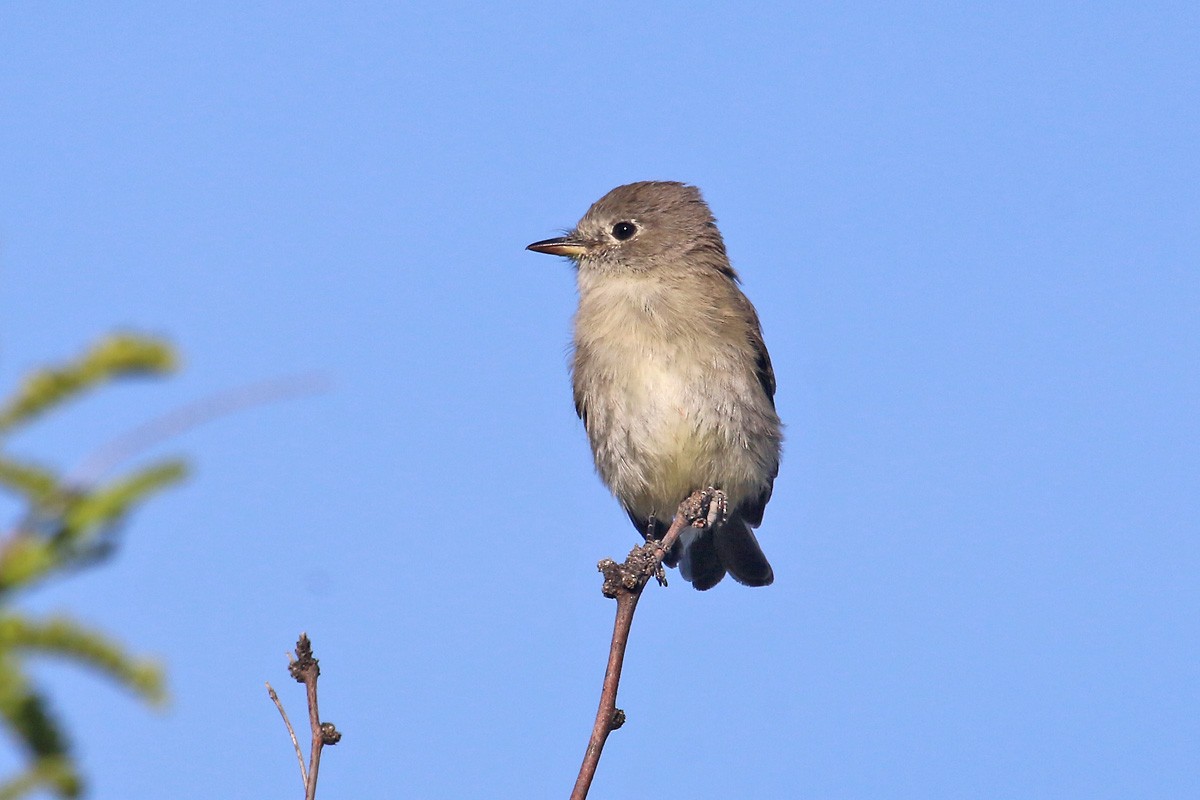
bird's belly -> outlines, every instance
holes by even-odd
[[[585,408],[588,433],[599,474],[623,505],[638,517],[670,518],[681,500],[695,490],[713,486],[724,490],[733,507],[768,490],[778,465],[777,419],[752,370],[746,369],[738,337],[680,301],[681,295],[671,285],[640,279],[614,279],[582,289],[576,320],[576,350],[573,372],[576,400]]]
[[[722,376],[684,373],[669,363],[641,360],[622,372],[613,373],[608,397],[621,399],[609,407],[604,422],[611,435],[592,442],[601,475],[626,507],[643,517],[671,518],[679,502],[694,490],[714,485],[725,490],[733,503],[758,490],[754,476],[762,474],[740,433],[740,424],[728,402],[722,403],[713,386]]]

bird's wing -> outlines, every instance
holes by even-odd
[[[774,409],[774,397],[776,389],[776,382],[769,354],[764,341],[759,320],[753,307],[743,294],[742,299],[751,321],[748,333],[749,345],[754,356],[756,376],[768,399]]]
[[[578,416],[582,421],[586,431],[588,426],[587,408],[584,395],[577,383],[573,391],[574,406]]]
[[[761,524],[766,506],[770,499],[772,494],[774,475],[763,491],[756,496],[745,500],[739,505],[737,510],[740,515],[753,529]]]
[[[757,315],[747,300],[753,323],[749,332],[749,341],[755,360],[755,372],[757,379],[773,409],[776,382],[769,354],[764,341]],[[739,512],[752,527],[757,527],[761,522],[765,508],[771,497],[775,475],[771,475],[766,488],[755,497],[744,501],[739,508]]]
[[[766,395],[774,408],[774,397],[776,389],[776,383],[770,358],[760,331],[756,326],[751,334],[750,343],[755,355],[755,366],[756,376]]]

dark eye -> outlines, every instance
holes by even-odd
[[[614,225],[611,232],[615,239],[624,241],[630,239],[637,231],[637,227],[633,222],[623,221]]]

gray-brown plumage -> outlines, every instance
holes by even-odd
[[[695,490],[714,486],[726,492],[729,512],[725,521],[712,529],[688,529],[668,559],[696,589],[711,589],[727,572],[743,585],[762,586],[773,582],[773,572],[752,531],[761,521],[778,470],[782,433],[774,405],[775,380],[755,310],[740,288],[713,217],[696,187],[674,182],[643,182],[617,187],[595,203],[569,235],[530,244],[530,250],[570,257],[576,263],[580,305],[575,317],[573,376],[575,407],[585,426],[599,473],[642,534],[661,539],[679,503]]]

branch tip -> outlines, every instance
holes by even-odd
[[[302,633],[296,643],[295,659],[289,654],[288,672],[296,681],[305,685],[310,724],[312,735],[309,762],[306,770],[301,750],[292,727],[274,689],[267,683],[268,691],[284,719],[296,750],[305,787],[305,800],[314,800],[322,746],[336,744],[343,736],[332,723],[319,721],[317,694],[317,682],[320,672],[318,661],[313,654],[311,642],[306,634]]]

